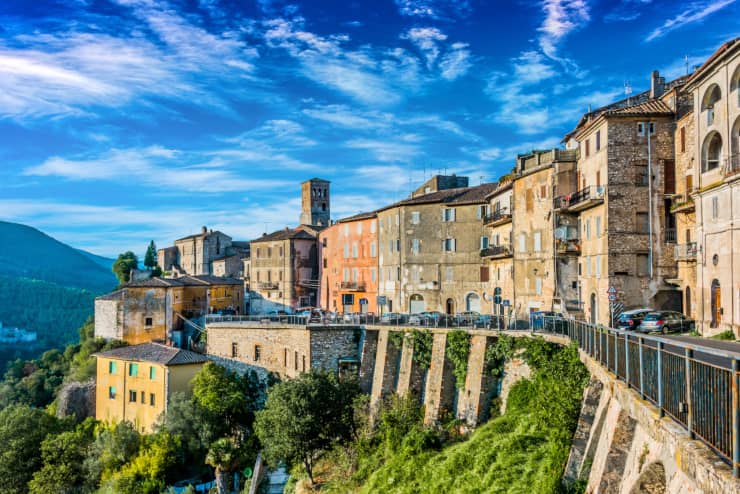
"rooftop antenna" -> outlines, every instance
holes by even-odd
[[[479,178],[479,185],[482,185],[484,177],[484,175],[480,175]]]
[[[626,80],[624,83],[624,92],[627,97],[628,103],[629,105],[630,103],[630,99],[632,91],[632,89],[630,81]]]

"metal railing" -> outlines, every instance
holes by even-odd
[[[679,244],[674,247],[674,258],[677,260],[696,260],[697,256],[697,246],[696,242],[691,242],[684,244]]]
[[[495,210],[491,213],[484,216],[483,219],[484,223],[487,224],[507,220],[512,220],[512,215],[508,208],[502,208],[504,209]]]
[[[340,284],[340,288],[344,290],[360,291],[364,291],[365,289],[365,283],[363,282],[341,282]]]
[[[657,407],[661,416],[667,415],[686,429],[692,439],[698,439],[711,448],[716,454],[733,467],[733,475],[740,479],[740,353],[663,337],[601,327],[572,319],[546,318],[540,331],[564,336],[577,343],[580,348],[640,395],[642,399],[649,401]]]
[[[605,193],[605,186],[588,186],[575,193],[563,196],[559,196],[554,199],[554,207],[557,209],[564,209],[575,206],[580,203],[591,200],[603,200]]]
[[[692,198],[687,191],[686,193],[677,194],[672,197],[670,211],[673,212],[694,208],[694,202]]]
[[[266,290],[274,290],[278,289],[278,284],[275,282],[258,282],[257,284],[259,289]]]
[[[502,257],[509,256],[513,255],[513,251],[510,245],[494,245],[480,250],[480,257]]]
[[[676,229],[674,228],[666,228],[664,232],[664,239],[665,243],[673,243],[675,244],[677,240],[677,236]]]
[[[724,170],[724,176],[731,176],[740,173],[740,153],[736,153],[728,157],[727,163]]]

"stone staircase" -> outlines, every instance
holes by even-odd
[[[267,480],[268,486],[267,490],[268,494],[282,494],[289,477],[288,473],[286,472],[285,467],[281,466],[275,470],[269,472]]]

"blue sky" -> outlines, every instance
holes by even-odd
[[[0,219],[30,224],[72,245],[111,257],[128,248],[142,253],[151,238],[161,247],[208,224],[241,240],[297,223],[300,205],[299,183],[315,175],[332,181],[332,215],[337,218],[398,200],[434,172],[470,175],[472,184],[494,180],[511,169],[517,152],[555,146],[585,110],[623,97],[626,81],[635,93],[647,89],[650,71],[656,68],[670,79],[686,73],[686,63],[698,65],[726,40],[740,34],[740,1],[586,0],[402,0],[289,2],[277,0],[57,0],[3,0],[0,4]]]

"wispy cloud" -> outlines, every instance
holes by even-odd
[[[545,13],[545,19],[538,29],[540,33],[539,40],[539,44],[543,52],[549,57],[555,59],[559,59],[558,52],[559,44],[567,35],[581,27],[590,20],[589,8],[585,0],[544,0],[542,7]]]
[[[411,17],[428,18],[440,20],[449,20],[469,15],[472,10],[468,0],[396,0],[396,4],[401,15]]]
[[[640,17],[643,12],[639,9],[645,5],[651,4],[653,0],[623,0],[603,16],[604,22],[610,23],[621,22],[626,22],[634,20]]]
[[[645,41],[649,42],[664,36],[673,31],[681,28],[687,25],[703,21],[707,17],[716,12],[736,2],[736,0],[712,0],[710,1],[700,1],[692,3],[675,16],[666,20],[663,24],[656,28],[646,37]]]
[[[368,139],[353,139],[346,142],[345,146],[349,148],[367,150],[377,160],[385,162],[407,162],[421,153],[421,149],[419,145],[413,143],[414,136],[410,135],[411,142],[403,142],[404,136],[395,141]]]

